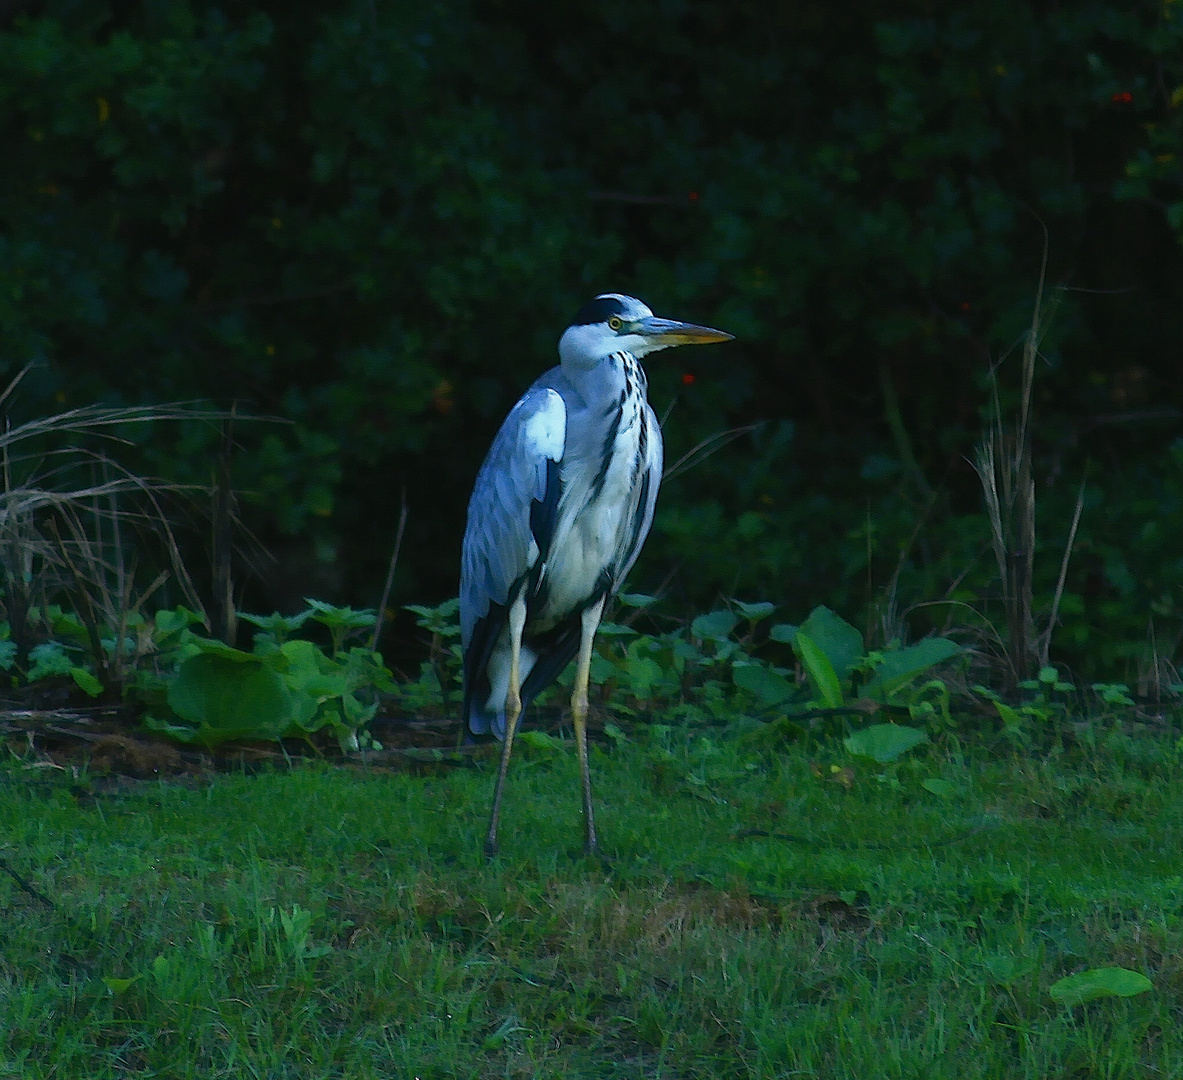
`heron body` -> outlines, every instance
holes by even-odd
[[[574,659],[578,659],[572,711],[580,763],[587,850],[596,850],[586,746],[587,690],[592,644],[606,602],[620,589],[651,527],[662,470],[662,433],[647,399],[647,379],[639,360],[648,353],[673,345],[728,340],[731,334],[655,317],[641,301],[618,294],[603,294],[582,308],[559,342],[560,364],[538,378],[507,416],[478,474],[470,501],[462,556],[460,606],[464,668],[463,717],[471,732],[504,739],[485,851],[495,853],[501,796],[520,711]]]

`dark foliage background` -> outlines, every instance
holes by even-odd
[[[1087,499],[1063,603],[1056,655],[1092,676],[1130,677],[1152,652],[1171,657],[1183,624],[1180,241],[1183,230],[1183,12],[1176,3],[735,3],[725,0],[528,4],[516,0],[320,3],[5,1],[0,15],[0,367],[9,375],[37,361],[12,407],[21,417],[79,404],[200,399],[291,422],[239,424],[233,469],[248,522],[278,557],[245,587],[248,607],[291,607],[302,594],[366,605],[377,601],[405,488],[410,512],[395,601],[440,599],[453,593],[467,489],[496,426],[521,389],[553,360],[556,338],[579,303],[605,288],[636,293],[662,314],[718,325],[738,335],[732,346],[664,354],[650,363],[651,396],[665,423],[671,462],[711,433],[758,421],[761,426],[669,484],[635,586],[668,585],[675,605],[701,611],[722,594],[776,600],[791,619],[823,601],[855,619],[893,595],[898,609],[949,596],[990,615],[996,574],[971,457],[991,401],[989,372],[997,365],[1004,411],[1013,408],[1020,339],[1031,321],[1045,255],[1048,323],[1036,385],[1039,603],[1051,597],[1080,479]],[[145,467],[171,478],[209,482],[220,433],[197,426],[139,435]],[[950,610],[923,607],[909,615],[915,633]],[[391,647],[412,631],[396,622]]]

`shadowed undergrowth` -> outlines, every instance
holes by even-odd
[[[885,767],[849,759],[835,746],[770,755],[665,729],[643,730],[593,761],[608,868],[576,856],[580,836],[573,755],[558,747],[525,747],[510,776],[501,859],[487,865],[479,855],[493,763],[417,774],[306,766],[249,777],[220,775],[196,786],[162,783],[106,785],[13,761],[1,776],[0,807],[7,873],[0,875],[0,1075],[426,1077],[1092,1076],[1175,1075],[1183,1046],[1173,1018],[1180,1006],[1180,756],[1174,743],[1113,735],[1089,756],[977,761],[934,746]],[[1146,973],[1152,992],[1065,1009],[1047,991],[1063,975],[1110,964]],[[939,778],[943,798],[920,786]]]

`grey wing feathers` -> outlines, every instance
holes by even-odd
[[[461,583],[461,609],[462,645],[467,648],[477,622],[489,612],[491,605],[508,605],[512,589],[536,563],[544,545],[535,532],[547,534],[547,516],[537,510],[553,502],[557,494],[557,466],[562,457],[566,425],[566,409],[560,394],[549,388],[531,388],[516,405],[503,424],[479,472],[469,504],[467,526],[463,544]]]

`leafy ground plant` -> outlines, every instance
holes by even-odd
[[[861,633],[825,606],[818,606],[801,626],[779,625],[772,628],[773,639],[791,643],[813,686],[815,702],[828,708],[840,708],[858,696],[883,706],[906,709],[913,718],[932,717],[935,709],[925,693],[944,684],[926,683],[919,687],[915,685],[917,679],[938,665],[956,657],[962,651],[957,644],[944,637],[928,637],[911,646],[896,645],[881,651],[865,652]],[[948,721],[947,695],[941,698],[943,720]]]
[[[377,745],[364,731],[378,710],[377,692],[393,690],[393,682],[379,655],[369,648],[348,645],[349,636],[372,627],[375,613],[309,601],[309,608],[293,617],[239,615],[259,627],[253,651],[247,652],[195,633],[190,626],[195,617],[187,611],[158,613],[156,625],[162,644],[154,669],[139,672],[133,693],[148,707],[144,720],[147,727],[179,740],[211,747],[230,740],[307,737],[326,728],[346,751]],[[311,641],[288,636],[310,622],[325,626],[332,641],[329,653]]]
[[[960,654],[961,648],[947,638],[931,637],[909,646],[894,645],[879,651],[866,652],[861,633],[825,606],[816,608],[802,625],[776,624],[765,634],[760,631],[776,610],[772,603],[731,600],[728,607],[707,613],[666,631],[644,632],[634,626],[642,615],[651,622],[658,618],[656,598],[645,594],[622,594],[618,616],[601,624],[591,677],[608,712],[625,719],[656,718],[698,724],[723,724],[739,714],[772,720],[781,728],[804,732],[803,724],[827,715],[866,716],[880,711],[904,715],[915,723],[936,728],[952,726],[948,688],[941,679],[923,677]],[[402,706],[414,710],[433,709],[441,700],[446,706],[462,677],[456,600],[433,607],[410,606],[419,626],[430,634],[430,651],[417,678],[399,685],[397,692]],[[570,689],[570,669],[540,700],[543,708],[560,709]],[[793,670],[777,661],[793,655],[808,678],[800,683]]]
[[[398,688],[400,702],[404,707],[419,713],[442,707],[446,712],[454,694],[460,691],[462,659],[460,645],[459,598],[452,598],[435,606],[409,605],[405,609],[416,616],[416,624],[429,636],[427,642],[428,656],[421,664],[418,678],[405,680]]]

